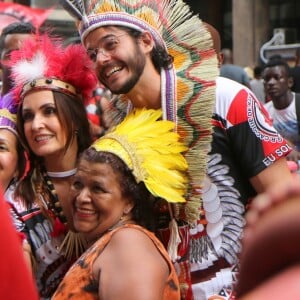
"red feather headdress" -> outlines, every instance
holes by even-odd
[[[72,95],[80,95],[84,100],[91,96],[93,91],[96,87],[98,81],[93,68],[93,64],[87,55],[83,46],[78,44],[70,45],[64,48],[61,39],[48,36],[46,33],[42,35],[36,35],[33,39],[29,39],[24,42],[21,49],[12,52],[9,64],[12,70],[12,78],[14,82],[14,87],[13,92],[18,102],[23,100],[26,94],[35,90],[53,90]]]

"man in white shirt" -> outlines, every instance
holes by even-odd
[[[295,100],[296,102],[296,94],[290,90],[293,84],[293,79],[291,75],[289,66],[284,60],[278,59],[269,62],[265,67],[263,73],[263,78],[266,92],[271,100],[265,104],[265,107],[269,113],[273,121],[273,125],[282,136],[290,142],[294,149],[289,155],[288,159],[298,162],[300,158],[300,146],[299,123],[297,118]]]

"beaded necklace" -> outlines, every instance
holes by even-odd
[[[62,224],[66,226],[67,222],[67,220],[63,212],[61,205],[59,201],[58,196],[53,183],[50,178],[45,169],[46,168],[42,168],[42,175],[44,179],[48,189],[50,193],[50,200],[48,204],[47,205],[48,208],[54,215],[56,217],[60,220]]]
[[[65,257],[69,260],[79,257],[87,248],[87,242],[81,234],[67,229],[67,219],[63,212],[61,205],[59,201],[58,196],[53,183],[50,178],[44,167],[41,171],[48,189],[50,192],[50,200],[47,206],[50,213],[55,220],[53,227],[53,230],[51,234],[54,237],[65,233],[65,237],[61,245],[60,244],[59,252],[64,254]]]

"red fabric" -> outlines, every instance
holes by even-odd
[[[98,115],[90,113],[87,114],[89,120],[94,124],[98,126],[100,126],[100,120]]]
[[[94,124],[98,126],[100,126],[100,118],[98,113],[97,112],[97,101],[100,102],[101,100],[97,98],[95,96],[88,99],[86,104],[87,112],[88,119]]]
[[[54,223],[53,230],[51,234],[52,237],[57,237],[61,235],[66,234],[67,230],[66,226],[59,220],[60,219],[56,217]]]
[[[53,9],[39,9],[28,7],[24,5],[13,3],[5,3],[0,0],[0,34],[2,29],[11,23],[19,21],[31,22],[35,27],[39,28],[47,18],[52,10]]]
[[[0,264],[1,268],[0,277],[1,286],[0,291],[0,299],[11,300],[21,299],[24,300],[35,300],[39,299],[38,294],[33,279],[23,258],[23,253],[21,247],[21,241],[12,223],[11,218],[8,212],[8,205],[4,199],[2,189],[0,189],[1,198],[0,201],[0,246],[1,244]]]

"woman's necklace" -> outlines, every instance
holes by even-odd
[[[50,192],[50,197],[48,205],[48,207],[61,222],[62,224],[66,225],[67,221],[67,220],[63,213],[62,208],[59,201],[58,196],[53,183],[51,179],[50,180],[50,176],[47,171],[43,168],[42,170],[42,174],[43,176],[49,192]]]
[[[61,234],[61,233],[65,234],[64,240],[62,242],[59,248],[59,252],[64,253],[64,256],[69,260],[79,257],[87,248],[87,243],[85,239],[78,233],[74,232],[71,230],[67,230],[67,220],[64,214],[58,198],[58,196],[53,183],[50,178],[51,172],[46,172],[44,169],[43,175],[51,196],[50,201],[48,204],[48,208],[51,210],[55,217],[55,220],[52,233],[50,234],[53,236],[57,236]],[[68,171],[70,175],[64,176],[65,177],[71,176],[75,169]],[[55,178],[64,178],[62,177],[52,177]],[[65,172],[56,172],[59,173],[67,173]]]
[[[77,169],[78,168],[75,168],[67,171],[57,172],[53,172],[47,171],[47,175],[52,178],[64,178],[72,176],[76,173]]]

